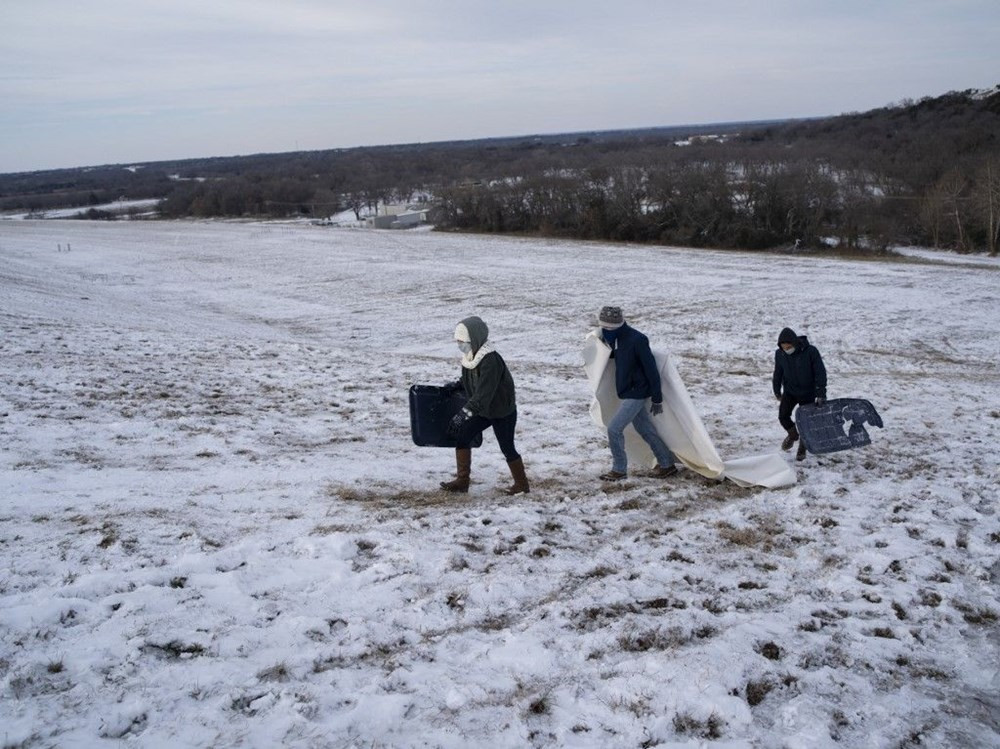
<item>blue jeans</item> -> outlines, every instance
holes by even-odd
[[[638,433],[652,449],[659,465],[665,467],[674,465],[675,457],[657,433],[648,409],[646,400],[634,399],[625,399],[615,414],[611,419],[607,428],[610,447],[613,459],[612,471],[623,473],[627,472],[627,458],[625,448],[624,430],[629,424],[633,425]]]

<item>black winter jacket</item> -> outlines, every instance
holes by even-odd
[[[785,329],[779,341],[796,342],[796,350],[791,354],[786,354],[779,346],[775,353],[775,365],[772,381],[774,396],[781,396],[783,390],[788,394],[804,400],[819,397],[826,398],[827,376],[824,364],[819,351],[809,343],[806,336],[795,336],[791,329]],[[786,331],[792,335],[786,335]]]

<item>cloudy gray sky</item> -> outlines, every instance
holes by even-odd
[[[0,172],[197,157],[558,132],[838,114],[958,89],[990,87],[1000,83],[1000,0],[469,0],[388,0],[384,2],[309,0],[0,0]]]

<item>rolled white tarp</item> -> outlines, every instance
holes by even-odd
[[[741,486],[783,487],[795,484],[797,475],[780,453],[765,454],[724,461],[718,453],[701,420],[677,370],[668,354],[654,350],[653,355],[660,374],[663,399],[663,413],[651,417],[658,433],[679,461],[688,468],[708,478],[729,479]],[[595,423],[605,429],[621,403],[615,388],[615,366],[610,347],[603,341],[599,329],[588,334],[584,348],[584,367],[593,397],[590,412]],[[630,463],[652,467],[656,461],[652,451],[631,425],[625,429],[626,452]]]

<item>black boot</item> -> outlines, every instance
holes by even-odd
[[[798,462],[804,460],[807,454],[807,449],[805,443],[802,441],[800,441],[796,454],[795,458]]]
[[[794,444],[799,439],[799,435],[795,426],[793,426],[787,430],[787,435],[780,446],[783,451],[788,451]]]

